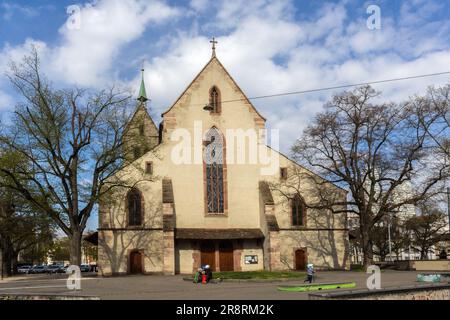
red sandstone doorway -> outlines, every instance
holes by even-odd
[[[143,257],[141,252],[137,251],[133,251],[130,253],[129,272],[131,274],[142,274],[143,272]]]
[[[216,271],[215,256],[215,243],[212,241],[202,241],[201,246],[201,265],[209,265],[212,271]]]
[[[219,259],[220,271],[234,271],[234,266],[233,247],[233,243],[228,240],[224,240],[226,241],[221,241],[219,245]]]
[[[299,249],[295,251],[295,269],[298,270],[304,270],[306,269],[307,259],[307,254],[306,249]]]

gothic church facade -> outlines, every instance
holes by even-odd
[[[214,271],[303,270],[309,261],[319,269],[348,269],[348,233],[345,214],[334,214],[325,209],[309,209],[307,203],[315,201],[314,181],[321,185],[326,185],[327,191],[345,199],[345,191],[319,177],[268,146],[264,142],[266,120],[251,103],[212,51],[213,56],[171,107],[163,113],[161,124],[157,127],[147,111],[147,97],[143,80],[140,91],[138,105],[124,136],[125,145],[128,149],[127,163],[118,174],[130,182],[127,186],[116,188],[99,202],[99,268],[102,275],[114,275],[140,273],[190,274],[202,265],[209,264]],[[238,163],[229,159],[230,149],[239,149],[238,142],[228,140],[226,131],[236,132],[255,132],[258,150],[266,153],[270,159],[277,159],[276,168],[267,174],[268,163],[245,161]],[[236,152],[243,152],[246,159],[251,158],[250,151],[241,149]],[[249,133],[245,141],[251,141]],[[301,179],[305,175],[312,179]]]

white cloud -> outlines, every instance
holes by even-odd
[[[13,100],[11,96],[4,92],[0,91],[0,111],[2,110],[6,110],[11,108],[11,104],[13,103]]]
[[[180,12],[177,8],[171,7],[163,2],[156,0],[100,0],[80,6],[80,29],[68,28],[65,23],[59,30],[61,37],[59,44],[49,46],[42,42],[31,39],[27,39],[24,44],[15,47],[5,44],[2,51],[5,58],[0,61],[0,67],[8,61],[18,61],[27,53],[27,49],[32,42],[38,43],[46,48],[45,52],[41,52],[42,68],[51,79],[67,84],[75,84],[83,86],[100,87],[115,81],[115,77],[114,62],[121,49],[126,45],[139,38],[152,25],[157,25],[179,16]]]
[[[400,26],[390,19],[383,19],[383,30],[368,30],[364,19],[350,21],[344,4],[325,4],[307,21],[295,21],[288,11],[292,10],[292,2],[268,3],[264,1],[245,2],[236,1],[231,4],[227,2],[217,9],[217,17],[210,19],[216,21],[207,26],[227,30],[218,40],[217,55],[248,96],[254,96],[379,80],[442,71],[442,67],[450,65],[450,47],[432,30],[443,26],[447,22],[422,22],[422,28],[428,28],[427,33],[414,34],[415,30],[404,25]],[[160,121],[159,114],[167,108],[185,88],[209,58],[210,49],[208,39],[196,34],[180,33],[169,40],[174,44],[167,51],[151,60],[147,66],[147,85],[153,100],[151,108]],[[254,104],[268,120],[268,127],[281,129],[281,149],[286,151],[331,95],[342,90],[335,90],[310,94],[262,100],[255,100]],[[433,83],[444,84],[447,78],[437,77],[375,85],[376,89],[383,90],[383,100],[401,101],[416,93],[424,92],[427,86]],[[420,48],[412,44],[412,40],[430,44]],[[139,80],[135,78],[133,84],[136,88]]]
[[[81,29],[70,29],[64,25],[59,29],[63,39],[61,45],[54,50],[52,59],[51,68],[56,74],[62,75],[71,82],[89,86],[97,86],[105,83],[111,76],[110,72],[115,58],[123,46],[139,38],[152,23],[157,24],[173,18],[179,15],[179,11],[159,1],[117,0],[101,0],[94,5],[90,4],[84,5],[81,9]]]
[[[170,106],[210,58],[209,36],[219,33],[217,55],[244,91],[250,97],[275,93],[311,89],[441,71],[450,64],[450,47],[447,40],[450,22],[442,20],[430,21],[430,17],[440,9],[440,5],[419,0],[403,5],[397,20],[383,16],[382,30],[367,30],[365,17],[351,20],[345,2],[323,4],[307,18],[296,21],[294,1],[222,1],[191,0],[187,9],[172,7],[160,1],[118,0],[99,0],[95,6],[86,5],[82,7],[82,30],[60,29],[61,43],[47,50],[46,56],[53,78],[64,78],[66,82],[96,86],[125,81],[118,77],[115,63],[127,44],[138,39],[153,25],[169,21],[180,16],[182,11],[189,22],[180,29],[173,29],[161,36],[156,45],[165,48],[148,59],[146,65],[146,84],[151,101],[150,108],[156,122],[160,121],[160,113]],[[268,127],[281,129],[282,149],[286,151],[331,95],[339,90],[253,101],[255,105],[268,120]],[[430,83],[442,84],[448,81],[448,77],[435,77],[373,86],[384,92],[383,99],[401,101],[413,94],[423,92]],[[137,73],[136,78],[126,84],[133,88],[138,88],[140,77]],[[129,65],[135,64],[137,57],[130,57]],[[199,24],[201,17],[206,18],[207,23]],[[424,10],[415,16],[416,10]]]
[[[191,0],[190,3],[190,7],[194,9],[195,11],[200,12],[206,11],[206,10],[210,9],[211,2],[209,1],[211,0]]]

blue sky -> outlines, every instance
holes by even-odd
[[[160,121],[160,114],[169,107],[208,60],[211,53],[209,39],[214,35],[219,42],[217,49],[218,57],[248,96],[255,96],[424,74],[450,70],[450,1],[412,0],[359,1],[355,0],[329,1],[304,0],[296,1],[235,0],[224,1],[193,0],[189,1],[137,0],[118,0],[76,1],[60,0],[26,1],[0,0],[0,116],[5,123],[18,98],[3,75],[10,60],[19,60],[33,44],[39,48],[45,72],[51,80],[62,86],[76,85],[85,87],[102,88],[114,84],[128,88],[137,94],[141,63],[145,59],[147,91],[151,99],[150,111],[156,122]],[[268,127],[280,129],[281,149],[286,152],[304,128],[335,91],[295,96],[256,100],[254,105],[268,121]],[[423,93],[429,85],[441,85],[449,82],[449,75],[374,86],[383,92],[382,100],[402,101],[415,94]],[[369,30],[366,25],[368,5],[379,5],[381,12],[381,30]],[[80,9],[80,29],[67,28],[67,6],[78,5]]]

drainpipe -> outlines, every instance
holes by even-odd
[[[389,261],[392,261],[392,252],[391,235],[391,217],[389,212],[388,217],[388,238],[389,254]]]
[[[3,256],[3,252],[0,248],[0,260],[1,276],[1,280],[5,279],[4,278],[4,274],[3,263],[4,265]]]
[[[447,199],[448,203],[447,201],[448,214],[449,222],[448,220],[449,224],[449,236],[450,234],[450,187],[447,187]]]

